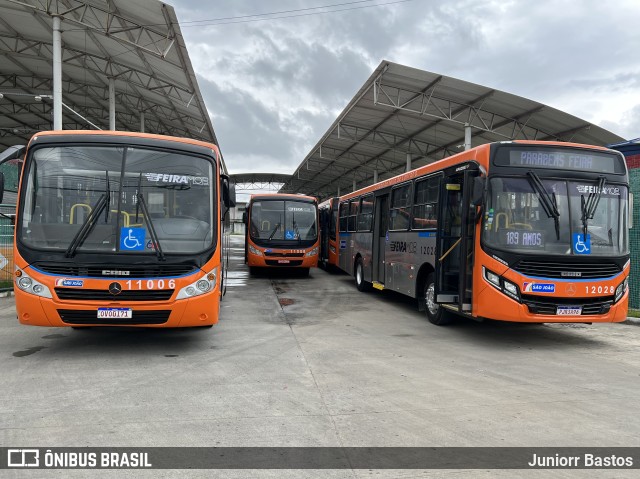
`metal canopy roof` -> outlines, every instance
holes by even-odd
[[[62,38],[62,73],[63,129],[93,129],[89,121],[102,129],[109,129],[109,78],[115,78],[116,130],[140,131],[143,112],[146,132],[193,138],[218,144],[211,122],[201,95],[173,7],[154,0],[3,0],[0,4],[0,97],[0,144],[7,146],[26,142],[34,132],[52,129],[52,52],[53,48],[52,19],[56,15],[61,18]],[[70,111],[75,111],[89,122]]]
[[[291,179],[291,175],[287,174],[271,173],[241,173],[230,175],[230,180],[236,184],[236,191],[247,190],[276,190],[283,184],[287,182]]]
[[[554,140],[601,145],[619,142],[622,138],[602,128],[556,109],[531,100],[483,86],[386,61],[382,62],[321,139],[313,148],[280,191],[310,194],[324,198],[352,191],[354,182],[357,188],[372,184],[376,169],[380,181],[404,172],[407,164],[407,155],[411,155],[411,167],[416,168],[459,152],[465,144],[465,124],[471,125],[471,147],[490,142],[518,139]]]

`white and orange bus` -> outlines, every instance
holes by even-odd
[[[630,203],[627,168],[623,156],[618,152],[600,147],[558,142],[515,141],[483,145],[340,197],[339,216],[339,267],[354,276],[358,289],[388,289],[417,298],[428,319],[438,325],[449,322],[455,313],[479,320],[490,319],[520,322],[618,322],[626,318],[628,300]]]
[[[338,211],[339,197],[332,197],[318,205],[320,222],[320,250],[318,263],[327,269],[338,266],[338,252],[337,233]]]
[[[309,268],[317,266],[319,252],[318,207],[317,198],[301,195],[276,193],[268,194],[252,195],[243,217],[246,228],[245,239],[245,259],[251,273],[255,273],[258,268],[297,268],[308,274]]]
[[[194,140],[138,133],[82,131],[58,131],[37,133],[26,148],[14,149],[4,160],[24,157],[17,207],[14,247],[16,308],[19,321],[26,325],[83,327],[122,325],[152,327],[211,326],[218,321],[226,262],[223,252],[222,219],[236,196],[221,168],[221,157],[216,145]]]

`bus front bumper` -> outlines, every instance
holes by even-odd
[[[84,303],[68,301],[63,301],[35,296],[16,289],[15,297],[18,320],[21,324],[50,327],[117,326],[150,327],[160,328],[167,327],[187,327],[208,326],[218,323],[220,300],[219,290],[217,286],[213,291],[196,297],[168,302],[119,302],[101,303],[88,301]],[[131,309],[131,318],[113,319],[98,319],[98,308],[120,308]]]
[[[488,285],[480,293],[473,309],[474,316],[504,321],[538,323],[596,323],[619,322],[626,320],[629,290],[625,292],[620,300],[610,305],[609,297],[595,298],[565,298],[549,297],[549,301],[544,302],[545,297],[537,296],[539,303],[531,297],[523,298],[519,302],[507,296],[500,291]],[[570,310],[580,308],[581,314],[560,314]],[[553,300],[559,300],[560,309],[557,305],[552,305]]]

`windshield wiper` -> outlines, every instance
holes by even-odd
[[[98,221],[98,218],[102,211],[105,207],[105,223],[108,223],[108,217],[110,201],[110,192],[109,175],[107,169],[106,174],[106,191],[101,196],[89,215],[82,225],[80,229],[73,238],[68,248],[65,253],[66,258],[70,258],[74,256],[77,249],[82,244]]]
[[[107,199],[107,195],[103,193],[80,229],[73,238],[70,245],[65,253],[65,257],[70,258],[74,256],[77,249],[84,241],[91,231],[97,222],[98,218],[102,211],[108,204]]]
[[[301,244],[301,239],[299,231],[297,224],[295,220],[295,214],[296,213],[292,212],[292,218],[293,226],[294,236],[297,235],[298,239],[298,244]]]
[[[581,195],[581,208],[584,240],[586,241],[586,237],[588,228],[588,220],[593,218],[606,184],[606,179],[604,176],[600,176],[595,192],[590,192],[586,202],[583,195]]]
[[[161,246],[156,233],[146,202],[142,193],[140,191],[136,196],[137,200],[137,204],[139,204],[142,210],[143,216],[146,219],[152,241],[155,246],[156,253],[159,260],[164,261],[165,257]]]
[[[555,195],[551,199],[542,182],[535,172],[529,171],[527,173],[529,182],[536,193],[544,210],[548,217],[554,219],[555,228],[557,239],[558,241],[560,239],[559,230],[559,212],[557,208],[557,201]]]
[[[107,207],[105,210],[105,223],[108,223],[108,219],[110,210],[111,197],[110,188],[110,182],[108,169],[106,172],[105,170],[106,176],[106,195]]]
[[[268,239],[268,240],[272,240],[273,237],[281,225],[280,221],[279,223],[277,223],[270,235]]]

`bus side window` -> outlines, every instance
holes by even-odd
[[[408,183],[392,190],[391,201],[389,230],[407,230],[410,222],[410,206],[411,200],[410,195],[411,183]]]
[[[438,200],[439,177],[432,178],[423,180],[416,182],[415,187],[413,212],[412,229],[420,229],[433,228],[437,227],[437,221],[436,208]]]
[[[339,211],[339,229],[342,233],[347,231],[348,221],[348,202],[345,202],[340,204]]]

